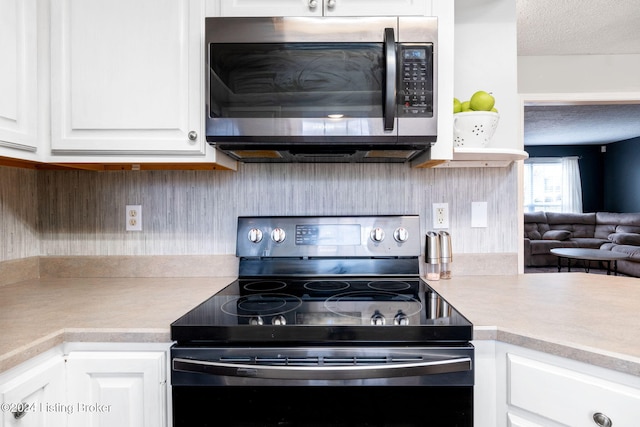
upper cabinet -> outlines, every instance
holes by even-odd
[[[52,154],[96,153],[103,154],[205,154],[206,142],[201,130],[202,115],[201,102],[201,14],[197,1],[181,0],[52,0],[51,9]]]
[[[263,0],[207,0],[207,16],[369,16],[400,15],[428,15],[431,0],[275,0],[267,2]]]
[[[36,0],[0,0],[0,59],[0,118],[0,156],[7,155],[31,159],[38,148],[38,92],[38,80],[37,41],[38,33]]]

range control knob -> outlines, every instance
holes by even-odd
[[[409,317],[404,313],[403,313],[400,309],[394,317],[394,325],[400,325],[402,326],[409,325]]]
[[[371,230],[370,236],[371,240],[375,242],[381,242],[385,239],[385,234],[383,229],[379,227],[377,227]]]
[[[407,241],[409,237],[409,234],[407,229],[403,227],[398,227],[394,232],[394,238],[397,242],[401,243]]]
[[[262,239],[263,238],[263,234],[261,230],[256,228],[252,228],[249,232],[248,234],[248,238],[251,242],[255,243],[259,243]]]
[[[283,228],[276,228],[272,230],[271,235],[272,240],[277,243],[280,243],[284,241],[286,237],[286,234]]]
[[[385,317],[377,310],[376,310],[374,314],[372,316],[370,320],[371,324],[377,326],[381,326],[385,325],[386,321]]]
[[[280,315],[273,316],[271,323],[274,325],[286,325],[287,322],[285,317],[284,316],[280,314]]]
[[[249,324],[252,325],[263,325],[264,323],[264,321],[262,317],[260,316],[250,317]]]

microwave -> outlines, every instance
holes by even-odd
[[[218,17],[205,20],[206,78],[206,138],[209,143],[240,162],[408,162],[424,154],[437,139],[437,17]]]

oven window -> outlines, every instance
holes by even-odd
[[[473,425],[473,387],[372,387],[368,386],[346,387],[235,387],[231,386],[217,387],[180,386],[173,388],[173,403],[174,427],[206,427],[210,426],[243,427],[299,426],[306,427],[330,426],[335,427],[420,427],[426,426],[451,427],[469,427]]]
[[[354,117],[382,117],[383,70],[384,64],[383,45],[378,43],[275,43],[253,44],[209,44],[210,77],[210,116],[215,117],[235,118],[250,117],[281,118]]]

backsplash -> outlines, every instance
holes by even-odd
[[[37,206],[37,172],[33,170],[5,167],[0,167],[0,261],[10,260],[39,256],[39,239],[37,228],[38,211]]]
[[[0,208],[2,212],[0,261],[39,255],[71,256],[80,255],[234,255],[236,218],[243,215],[349,215],[420,214],[422,231],[432,230],[431,203],[448,202],[454,254],[517,253],[517,167],[499,168],[465,168],[415,169],[399,164],[241,164],[238,172],[182,171],[99,172],[81,171],[32,171],[0,167]],[[125,232],[125,208],[127,204],[142,204],[143,232]],[[488,201],[488,228],[471,228],[471,205],[473,201]]]

